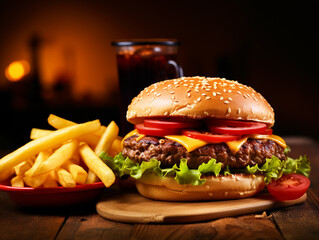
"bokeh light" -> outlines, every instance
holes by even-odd
[[[30,72],[30,66],[28,62],[23,60],[21,61],[15,61],[9,64],[7,68],[5,70],[5,75],[8,80],[14,82],[16,82],[20,80]]]

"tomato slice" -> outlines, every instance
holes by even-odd
[[[180,120],[176,120],[152,119],[145,119],[144,121],[144,125],[145,127],[160,128],[195,128],[199,126],[200,126],[200,121],[192,120],[189,121],[185,120],[186,121]]]
[[[136,124],[135,127],[138,132],[138,133],[153,136],[157,136],[162,137],[168,135],[174,135],[179,134],[181,133],[181,129],[175,128],[174,129],[170,128],[163,128],[147,127],[142,123],[140,124]]]
[[[203,133],[193,130],[185,130],[181,133],[184,133],[182,134],[191,138],[197,139],[209,142],[216,143],[232,141],[237,140],[241,137],[239,136],[228,135],[224,135],[212,134],[207,132]]]
[[[272,129],[268,128],[263,132],[258,134],[267,135],[272,135],[273,131]]]
[[[208,126],[210,130],[214,133],[222,134],[237,135],[243,135],[252,134],[263,133],[267,128],[267,124],[263,123],[254,123],[254,124],[250,126],[240,127],[234,127],[222,126],[210,125]]]
[[[207,121],[208,125],[213,125],[235,127],[248,127],[253,125],[257,122],[249,121],[237,120],[219,119],[213,118],[208,120]]]
[[[275,181],[274,181],[267,185],[267,188],[271,195],[272,195],[281,201],[293,200],[299,198],[305,194],[310,185],[310,180],[306,177],[302,175],[294,173],[291,174],[284,175],[279,179]]]

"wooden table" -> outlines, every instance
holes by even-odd
[[[287,142],[292,147],[291,157],[297,157],[301,154],[307,154],[311,161],[312,167],[311,180],[311,184],[306,202],[300,205],[289,207],[283,209],[267,212],[267,217],[260,217],[262,213],[226,218],[204,222],[187,224],[127,224],[110,221],[100,217],[95,210],[95,205],[93,204],[80,208],[70,208],[58,210],[52,210],[22,209],[17,207],[8,197],[5,193],[0,192],[0,239],[103,239],[184,239],[182,240],[191,239],[319,239],[319,143],[309,139],[308,138],[286,138]]]

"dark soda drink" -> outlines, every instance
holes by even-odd
[[[116,42],[112,44],[117,47],[117,58],[120,94],[119,103],[120,101],[120,132],[123,136],[135,127],[126,121],[126,114],[127,108],[133,98],[139,94],[141,90],[153,83],[167,79],[181,77],[182,73],[182,69],[177,65],[177,48],[178,42],[157,41],[149,42],[138,42],[126,42],[128,45],[118,45],[124,42]]]

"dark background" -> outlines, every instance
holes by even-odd
[[[28,141],[29,133],[32,127],[49,128],[45,120],[50,112],[78,122],[100,118],[104,125],[114,118],[118,122],[117,97],[118,91],[115,51],[109,43],[114,40],[126,38],[178,38],[181,42],[178,58],[186,76],[197,75],[233,79],[251,86],[265,97],[275,110],[276,117],[275,134],[282,135],[304,135],[319,139],[318,116],[319,93],[318,64],[318,10],[312,1],[299,1],[295,3],[290,1],[179,1],[96,1],[0,1],[0,116],[0,140],[1,148],[14,148]],[[31,63],[31,72],[23,80],[13,83],[8,81],[3,73],[11,61],[26,60]]]

